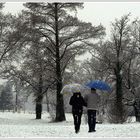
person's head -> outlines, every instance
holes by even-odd
[[[82,95],[81,94],[80,92],[74,92],[73,95],[78,97]]]
[[[95,88],[91,88],[91,93],[96,93],[96,89]]]

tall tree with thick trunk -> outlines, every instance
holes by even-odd
[[[124,81],[124,76],[123,76],[125,72],[124,69],[125,65],[128,61],[131,54],[131,52],[129,52],[130,48],[130,46],[128,45],[130,42],[130,32],[129,19],[129,15],[124,15],[126,16],[122,16],[120,20],[115,19],[117,20],[112,24],[112,32],[111,41],[104,44],[106,49],[106,54],[104,54],[104,58],[106,59],[106,64],[108,63],[107,67],[108,67],[109,70],[112,69],[112,72],[113,78],[115,82],[115,95],[114,106],[111,110],[112,114],[113,112],[112,116],[114,115],[116,119],[116,120],[113,121],[116,123],[122,123],[126,121],[126,114],[123,102],[124,90],[123,84],[124,85],[123,79]]]
[[[135,114],[136,120],[138,122],[140,122],[140,97],[139,92],[140,88],[139,84],[140,80],[140,74],[139,69],[140,65],[140,51],[139,47],[140,41],[140,20],[138,19],[137,19],[131,23],[131,36],[132,40],[130,44],[131,46],[131,48],[129,52],[131,52],[131,54],[126,65],[125,72],[127,73],[124,75],[126,83],[125,86],[128,89],[132,96],[125,98],[124,97],[125,104],[129,106],[133,106]]]
[[[108,81],[113,81],[109,84],[112,84],[112,94],[110,94],[110,98],[111,109],[109,114],[111,114],[110,121],[113,122],[117,123],[121,123],[125,122],[127,117],[127,113],[124,106],[123,99],[126,95],[125,90],[125,86],[126,69],[128,69],[128,66],[129,60],[133,59],[134,46],[132,45],[131,30],[129,20],[129,15],[126,15],[121,17],[121,19],[116,19],[114,23],[112,23],[111,37],[110,41],[103,42],[103,41],[95,45],[94,49],[93,47],[93,52],[96,52],[96,55],[90,51],[91,52],[93,57],[99,64],[96,68],[95,70],[98,73],[103,76],[102,79],[106,79],[107,76]],[[94,64],[93,66],[91,65],[93,67],[94,69]],[[112,107],[112,103],[114,104]],[[128,79],[130,80],[129,76]]]
[[[84,43],[86,42],[93,38],[95,39],[104,34],[104,29],[101,25],[96,27],[94,27],[89,23],[82,22],[75,17],[71,16],[69,12],[77,11],[77,8],[81,8],[83,7],[81,3],[26,3],[25,5],[28,10],[24,12],[26,12],[30,15],[33,20],[32,21],[36,24],[34,28],[40,35],[44,40],[45,43],[46,41],[46,50],[48,50],[54,63],[53,64],[55,70],[55,74],[54,79],[56,79],[56,90],[57,94],[56,107],[56,117],[55,121],[61,121],[65,120],[64,108],[63,99],[63,95],[60,94],[63,84],[63,76],[65,69],[67,66],[70,60],[80,53],[84,52],[88,46]]]
[[[56,84],[57,88],[57,99],[56,114],[56,121],[61,121],[65,120],[64,109],[64,105],[62,93],[61,95],[60,92],[62,88],[62,77],[61,72],[60,57],[59,42],[59,37],[58,22],[58,7],[59,9],[58,5],[59,7],[58,3],[54,3],[55,7],[54,6],[55,18],[55,39],[56,43],[55,41],[56,53],[56,72],[57,86]]]

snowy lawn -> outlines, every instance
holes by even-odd
[[[96,126],[96,130],[98,130],[94,133],[88,133],[88,126],[89,125],[85,124],[84,118],[83,118],[80,132],[77,134],[74,133],[73,119],[71,114],[66,114],[67,121],[63,122],[56,123],[52,123],[51,124],[50,119],[48,114],[44,113],[42,119],[40,120],[35,120],[35,114],[22,113],[18,113],[6,112],[4,113],[0,112],[0,137],[69,137],[67,138],[74,137],[90,137],[88,138],[95,137],[140,137],[140,123],[132,122],[134,123],[116,124],[97,124]]]

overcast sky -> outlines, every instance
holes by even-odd
[[[84,21],[90,22],[94,25],[99,25],[101,23],[106,29],[107,34],[109,33],[110,27],[110,23],[114,21],[115,18],[119,18],[123,15],[126,14],[131,13],[131,17],[132,19],[136,17],[140,17],[140,2],[85,2],[84,5],[84,9],[78,11],[78,17]],[[6,7],[4,9],[5,12],[10,12],[14,14],[15,14],[21,10],[22,8],[23,10],[23,6],[21,2],[6,2]]]

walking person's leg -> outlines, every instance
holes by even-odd
[[[77,124],[78,118],[76,113],[74,111],[73,114],[74,124],[75,132],[77,132]]]
[[[96,110],[88,110],[88,122],[89,128],[89,132],[95,132],[96,130],[95,131],[96,119]]]
[[[76,118],[75,125],[75,132],[78,133],[78,115],[76,113],[75,118]]]
[[[78,118],[77,129],[79,130],[77,130],[79,133],[81,123],[82,111],[81,109],[78,114]]]
[[[92,115],[91,117],[92,113],[91,110],[89,110],[87,111],[88,115],[88,121],[89,131],[87,132],[91,132],[92,130]]]
[[[93,131],[95,132],[96,130],[95,131],[96,121],[96,110],[93,110],[92,115],[93,115],[93,119],[92,130]]]

